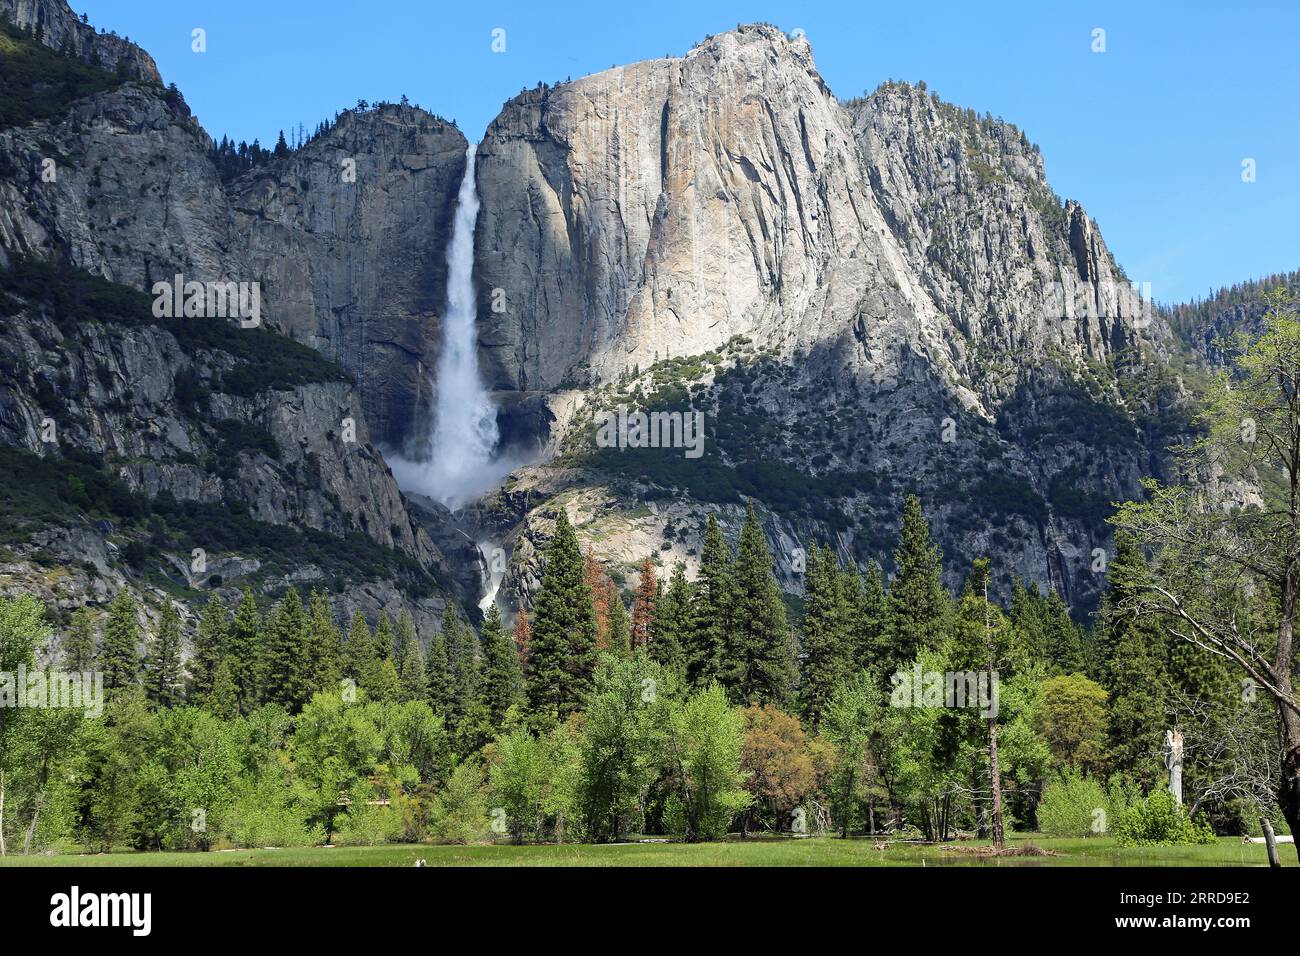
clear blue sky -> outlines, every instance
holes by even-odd
[[[439,0],[71,0],[95,24],[131,37],[154,55],[166,82],[176,82],[209,133],[272,144],[279,130],[315,123],[362,98],[396,100],[404,93],[477,139],[505,99],[528,87],[664,54],[681,55],[706,34],[761,20],[806,32],[822,75],[842,99],[874,88],[884,79],[924,80],[946,100],[1015,121],[1042,148],[1050,180],[1059,194],[1083,202],[1132,279],[1149,282],[1156,300],[1181,301],[1243,279],[1300,268],[1300,2],[1242,2],[973,2],[946,0],[908,3],[684,0],[617,2],[444,3]],[[191,29],[206,29],[208,52],[191,53]],[[506,53],[493,54],[491,30],[506,29]],[[1091,52],[1093,28],[1106,30],[1106,53]],[[1242,183],[1242,160],[1256,160],[1257,182]]]

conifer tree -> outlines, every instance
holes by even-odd
[[[720,681],[733,703],[782,704],[788,699],[794,680],[794,661],[784,601],[773,571],[773,561],[763,532],[751,504],[739,540],[733,575],[734,601],[730,627],[725,635],[721,663]]]
[[[377,702],[398,702],[403,696],[403,685],[392,658],[390,657],[378,661],[370,667],[367,677],[362,681],[361,686],[367,698]]]
[[[105,623],[100,668],[104,673],[104,687],[111,689],[123,688],[137,683],[140,667],[138,648],[140,641],[140,630],[137,618],[137,608],[134,598],[128,589],[123,588],[117,594],[110,605]]]
[[[651,639],[659,588],[652,560],[648,557],[643,560],[640,571],[640,579],[634,598],[630,633],[632,650],[647,649]]]
[[[262,698],[266,703],[279,703],[292,713],[296,713],[310,698],[312,687],[308,670],[310,658],[307,617],[300,595],[296,588],[291,587],[274,607],[269,619],[263,646],[261,682]]]
[[[180,702],[182,681],[181,642],[181,627],[179,615],[171,601],[165,601],[160,614],[157,630],[150,643],[149,650],[144,666],[146,695],[156,706],[171,707]]]
[[[201,706],[223,720],[233,720],[239,716],[239,701],[238,692],[234,678],[231,658],[224,658],[214,672],[212,687],[202,699]]]
[[[244,591],[235,613],[230,632],[229,659],[241,713],[250,713],[258,703],[259,646],[261,641],[262,620],[255,597],[250,589]]]
[[[482,643],[486,658],[483,697],[486,705],[489,721],[494,733],[500,733],[505,725],[508,713],[512,707],[520,707],[523,703],[523,674],[512,637],[503,628],[499,609],[494,603],[489,609],[485,618],[482,631]]]
[[[628,657],[632,653],[631,644],[631,629],[628,614],[618,589],[614,588],[609,598],[608,613],[607,651],[621,657]]]
[[[1114,770],[1130,775],[1143,786],[1155,786],[1165,777],[1160,755],[1166,723],[1167,698],[1170,681],[1167,666],[1167,645],[1159,621],[1150,616],[1121,609],[1126,598],[1148,585],[1149,573],[1145,557],[1131,535],[1119,531],[1115,536],[1116,555],[1108,569],[1108,586],[1098,613],[1101,650],[1098,677],[1108,691],[1109,752]]]
[[[733,556],[714,515],[710,513],[703,538],[700,571],[692,593],[690,638],[685,650],[688,680],[694,687],[703,687],[720,676],[723,652],[731,619],[733,599],[732,578]]]
[[[413,642],[419,648],[414,622],[408,609],[403,607],[398,616],[394,633],[394,641],[395,663],[400,674],[403,669],[405,649]],[[423,654],[421,650],[421,661],[423,665]]]
[[[689,632],[691,593],[690,586],[685,577],[685,565],[679,561],[674,566],[666,588],[661,587],[661,592],[656,605],[657,612],[652,623],[649,651],[651,658],[681,679],[685,680],[686,666],[684,639]]]
[[[326,595],[312,589],[307,610],[307,647],[308,655],[307,676],[312,692],[337,692],[342,675],[342,664],[340,658],[342,637],[329,599]]]
[[[446,640],[451,697],[451,715],[455,721],[467,714],[481,691],[481,673],[477,639],[472,629],[456,615],[453,605],[449,604],[444,614],[442,632]]]
[[[614,584],[607,574],[603,565],[597,558],[593,548],[589,545],[584,556],[584,582],[591,594],[593,610],[596,624],[596,647],[598,651],[610,650],[609,629],[609,616],[611,604],[616,594]]]
[[[199,622],[194,639],[194,653],[189,666],[190,678],[187,693],[191,701],[199,704],[212,692],[217,669],[229,654],[230,628],[225,605],[219,594],[213,593],[209,598]]]
[[[93,665],[95,654],[94,618],[89,608],[83,607],[73,612],[68,631],[63,642],[63,662],[66,669],[79,672],[90,669]]]
[[[885,652],[886,600],[882,571],[874,560],[869,560],[865,572],[859,573],[855,570],[845,571],[844,593],[849,617],[849,641],[851,655],[856,669],[867,669],[879,674],[883,667],[882,658]]]
[[[343,655],[343,668],[344,676],[360,684],[370,672],[376,662],[375,647],[371,630],[361,610],[357,609],[354,613],[349,625],[348,636]]]
[[[547,550],[541,585],[535,599],[528,662],[527,685],[531,711],[539,724],[564,720],[584,706],[591,684],[596,658],[596,624],[591,594],[584,580],[584,566],[576,535],[564,510],[560,507],[554,537]]]
[[[409,629],[403,627],[399,618],[398,634],[402,635],[403,645],[399,659],[401,663],[398,671],[402,687],[402,700],[407,701],[425,701],[428,697],[428,682],[424,657],[412,625]],[[409,617],[404,610],[403,615],[409,623]]]
[[[802,671],[799,702],[804,716],[815,729],[818,725],[823,711],[835,687],[854,669],[848,632],[849,616],[844,600],[844,586],[836,557],[829,547],[814,546],[808,557],[805,576],[805,611],[801,628]]]
[[[886,626],[885,669],[881,676],[887,681],[892,674],[908,665],[922,649],[935,650],[943,643],[948,618],[950,601],[941,581],[941,551],[931,541],[929,526],[917,495],[908,495],[904,504],[899,542],[894,554],[896,570],[886,598]]]
[[[373,637],[375,659],[379,661],[386,660],[394,660],[395,642],[394,630],[390,619],[386,611],[381,612]]]
[[[517,615],[513,635],[516,651],[521,663],[526,672],[532,636],[532,630],[527,611],[521,607]]]
[[[426,683],[428,699],[432,710],[445,718],[450,715],[452,699],[452,689],[448,657],[447,634],[447,620],[445,616],[443,626],[432,635],[425,659]]]

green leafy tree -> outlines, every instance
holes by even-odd
[[[1054,761],[1061,768],[1095,772],[1103,767],[1106,756],[1107,725],[1106,690],[1081,674],[1055,676],[1043,682],[1040,691],[1041,698],[1038,716],[1040,734],[1051,750]]]
[[[1253,342],[1242,336],[1234,344],[1233,368],[1216,377],[1206,402],[1204,437],[1186,451],[1181,474],[1214,477],[1210,484],[1167,486],[1148,481],[1145,501],[1124,503],[1112,521],[1154,557],[1149,577],[1124,601],[1123,610],[1155,615],[1171,638],[1195,644],[1230,662],[1237,674],[1273,701],[1277,711],[1277,801],[1292,832],[1300,832],[1300,703],[1296,691],[1295,621],[1300,611],[1300,426],[1300,315],[1289,293],[1280,288],[1266,295],[1265,333]],[[1241,503],[1238,487],[1258,487],[1264,499],[1262,506]]]
[[[665,754],[671,775],[671,792],[665,812],[669,827],[690,841],[718,839],[726,835],[729,822],[752,802],[752,796],[744,787],[746,775],[741,765],[745,736],[745,719],[741,709],[730,706],[722,689],[716,682],[694,693],[684,703],[671,707],[664,743]]]
[[[671,718],[671,705],[676,693],[669,676],[642,652],[627,658],[604,654],[596,673],[582,729],[579,803],[589,837],[595,842],[615,841],[633,825],[639,825],[644,800],[664,761],[664,732]]]

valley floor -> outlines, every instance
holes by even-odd
[[[413,866],[417,859],[424,859],[429,866],[987,866],[1089,866],[1100,867],[1155,866],[1181,867],[1266,866],[1267,860],[1264,845],[1242,843],[1239,838],[1221,838],[1209,846],[1120,848],[1112,838],[1064,839],[1015,834],[1009,841],[1015,848],[1029,843],[1058,855],[1048,856],[980,857],[977,840],[939,846],[893,843],[880,850],[872,839],[757,839],[700,844],[630,843],[607,845],[388,845],[369,847],[325,847],[198,852],[122,853],[18,857],[0,858],[0,866]],[[1295,848],[1287,844],[1278,848],[1284,866],[1297,867]]]

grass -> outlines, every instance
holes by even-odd
[[[634,843],[607,845],[389,845],[370,847],[325,847],[194,852],[129,853],[0,858],[1,866],[412,866],[417,859],[424,859],[429,866],[686,866],[716,867],[749,866],[1082,866],[1111,867],[1140,866],[1197,867],[1266,866],[1265,846],[1225,837],[1208,846],[1120,848],[1112,838],[1060,839],[1016,834],[1009,840],[1014,846],[1029,842],[1060,855],[993,859],[972,858],[944,847],[894,843],[879,851],[871,839],[757,839],[701,844]],[[1278,847],[1284,866],[1298,866],[1293,846]]]

